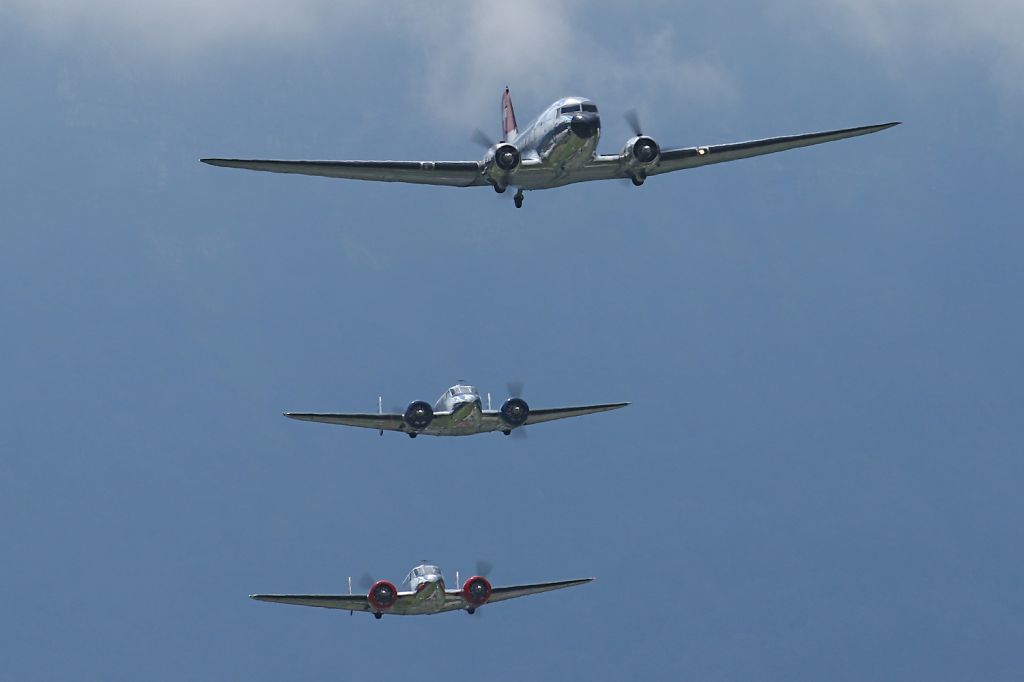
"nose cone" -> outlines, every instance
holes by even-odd
[[[600,128],[600,121],[598,115],[588,112],[575,114],[570,121],[570,130],[578,137],[584,139],[588,139],[594,136]]]
[[[479,399],[467,399],[455,403],[453,407],[453,415],[458,418],[466,415],[472,411],[476,407],[477,409],[480,405]]]

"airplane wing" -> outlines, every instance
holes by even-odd
[[[491,596],[488,600],[488,604],[501,601],[584,584],[593,581],[595,578],[585,578],[570,580],[544,583],[517,585],[493,588]]]
[[[315,607],[328,608],[352,611],[373,612],[365,595],[295,595],[273,594],[251,594],[250,598],[261,601]]]
[[[300,413],[287,412],[283,415],[291,419],[373,429],[404,432],[408,430],[402,413]],[[435,412],[429,427],[422,432],[430,433],[440,427],[445,426],[451,416],[451,412]]]
[[[535,424],[555,420],[607,411],[617,409],[629,405],[629,402],[594,405],[558,408],[530,409],[525,425]]]
[[[498,602],[510,599],[579,585],[591,582],[595,578],[586,578],[554,582],[498,587],[493,588],[487,604]],[[446,590],[446,602],[442,611],[451,611],[465,609],[468,605],[459,589]]]
[[[796,135],[777,137],[734,143],[663,150],[659,162],[656,167],[648,171],[648,175],[653,175],[767,154],[869,134],[881,131],[899,124],[899,121],[883,124]]]
[[[402,431],[404,424],[403,415],[391,413],[301,413],[285,412],[284,416],[298,420],[317,422],[382,430]]]
[[[797,135],[777,137],[734,143],[662,150],[660,159],[655,166],[647,171],[648,176],[767,154],[849,138],[881,131],[899,124],[898,122]],[[622,178],[627,178],[619,155],[599,155],[581,168],[572,170],[569,182]]]
[[[287,173],[336,178],[463,187],[488,184],[483,175],[483,164],[477,161],[447,161],[431,162],[409,161],[318,161],[203,158],[201,162],[215,166],[281,173]]]

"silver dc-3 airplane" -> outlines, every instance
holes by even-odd
[[[460,436],[497,431],[509,435],[523,426],[611,410],[627,406],[628,402],[557,408],[531,409],[520,396],[522,385],[509,384],[509,396],[498,410],[491,410],[491,394],[487,393],[487,408],[484,409],[480,394],[475,387],[460,382],[446,390],[432,407],[427,401],[413,401],[404,412],[384,413],[382,407],[382,398],[378,399],[378,413],[308,413],[286,412],[285,416],[293,419],[375,429],[382,435],[385,430],[404,432],[413,438],[421,434],[440,436]]]
[[[597,154],[597,146],[601,130],[601,122],[596,104],[585,97],[567,97],[554,102],[521,133],[518,129],[509,91],[506,86],[502,102],[502,138],[495,143],[479,130],[474,139],[488,148],[484,157],[477,161],[396,161],[355,160],[321,161],[203,158],[202,162],[216,166],[337,178],[464,187],[489,186],[499,193],[516,186],[515,206],[522,207],[524,190],[547,189],[584,181],[615,179],[629,179],[638,187],[650,176],[803,147],[881,131],[898,124],[897,122],[723,144],[664,149],[651,137],[643,133],[635,111],[626,115],[633,132],[619,154]]]
[[[371,613],[379,620],[385,613],[397,615],[427,615],[465,609],[470,615],[484,605],[587,583],[595,578],[586,578],[554,582],[493,587],[484,574],[489,571],[478,564],[478,574],[467,579],[460,588],[447,589],[440,568],[424,562],[411,570],[403,584],[409,584],[409,591],[399,591],[391,581],[366,579],[369,588],[366,595],[352,594],[352,581],[349,577],[349,595],[252,594],[251,599],[269,602]],[[460,580],[456,572],[456,585]]]

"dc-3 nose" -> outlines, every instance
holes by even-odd
[[[452,408],[454,417],[460,418],[468,414],[475,407],[479,407],[480,403],[479,399],[471,399],[469,400],[463,400],[455,403]]]
[[[584,139],[588,139],[596,134],[600,127],[600,120],[597,114],[588,112],[574,114],[570,122],[570,130],[578,137]]]

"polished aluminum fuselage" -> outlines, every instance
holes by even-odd
[[[402,603],[400,610],[404,615],[422,615],[438,613],[444,610],[448,600],[446,596],[446,586],[440,569],[436,566],[421,564],[410,571],[405,580],[414,594],[413,599]]]
[[[525,129],[509,141],[520,151],[524,165],[540,165],[552,172],[543,174],[529,173],[514,173],[509,184],[526,189],[544,189],[569,183],[569,173],[583,166],[594,159],[600,136],[600,119],[592,102],[586,98],[567,97],[553,103]],[[595,110],[589,112],[561,113],[567,107],[580,107],[587,105]],[[578,133],[583,129],[584,135]]]
[[[483,414],[483,408],[481,398],[476,388],[468,385],[457,384],[444,392],[435,403],[434,408],[435,413],[442,412],[451,412],[451,416],[439,435],[467,435],[479,433]]]

